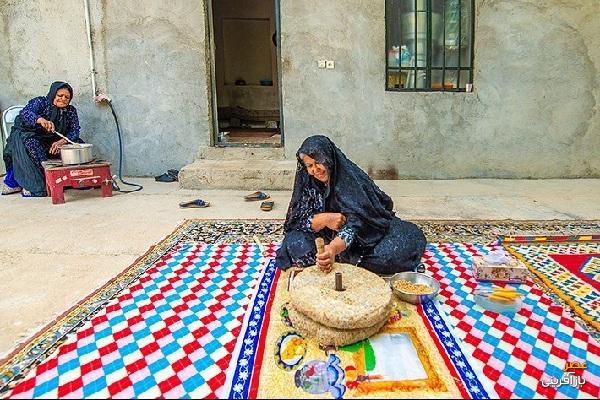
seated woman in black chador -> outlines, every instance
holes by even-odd
[[[72,141],[79,142],[80,126],[76,108],[70,104],[73,97],[73,89],[68,83],[59,81],[52,84],[47,95],[31,99],[16,118],[6,145],[3,156],[7,172],[1,194],[10,194],[22,191],[22,195],[26,197],[47,196],[42,162],[50,158],[59,158],[60,147],[68,142],[54,132],[59,132],[66,136]]]
[[[329,270],[337,257],[338,261],[359,266],[379,274],[392,274],[398,272],[416,270],[426,246],[426,239],[422,231],[414,224],[401,220],[393,214],[393,201],[373,181],[366,173],[350,160],[326,136],[312,136],[305,140],[297,153],[298,165],[293,192],[284,227],[285,236],[276,258],[277,265],[284,270],[293,265],[303,267],[317,264],[322,270]],[[322,237],[326,240],[325,252],[316,257],[315,237]]]

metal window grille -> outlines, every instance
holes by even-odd
[[[386,91],[430,91],[463,92],[472,86],[473,79],[474,1],[476,0],[385,0],[386,36]]]

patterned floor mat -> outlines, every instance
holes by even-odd
[[[234,380],[232,356],[244,342],[237,339],[247,333],[252,321],[248,320],[258,301],[265,284],[267,262],[281,238],[282,221],[193,221],[186,222],[121,274],[50,325],[0,363],[0,397],[189,397],[213,397],[225,394],[226,387]],[[431,241],[491,243],[498,234],[521,232],[547,233],[563,230],[568,233],[586,232],[598,226],[596,221],[570,222],[502,222],[418,221]],[[456,322],[448,318],[449,310],[441,311],[422,309],[423,323],[436,327],[446,320],[449,333]],[[588,368],[592,393],[597,387],[597,371]],[[573,323],[577,337],[572,339],[588,343],[587,335]],[[450,349],[442,346],[446,358],[456,365]],[[587,352],[597,355],[597,348],[592,343]],[[267,312],[260,317],[267,321],[272,316]],[[473,370],[477,376],[483,376],[474,365]],[[589,365],[598,365],[593,359]],[[452,334],[460,341],[460,335]]]
[[[8,395],[12,398],[85,398],[89,397],[118,398],[156,397],[177,398],[190,396],[194,398],[212,397],[225,381],[225,375],[250,297],[262,268],[263,260],[257,245],[224,245],[185,244],[176,247],[140,276],[136,282],[122,292],[80,327],[47,359],[31,371]]]
[[[505,248],[523,262],[535,276],[557,296],[565,302],[575,313],[595,330],[600,330],[600,235],[588,235],[575,237],[541,236],[514,238],[503,238],[503,243]]]
[[[272,264],[267,269],[264,291],[253,305],[247,329],[242,329],[241,346],[234,354],[234,365],[238,366],[224,390],[224,396],[232,398],[313,398],[317,396],[370,397],[434,398],[438,397],[491,398],[597,398],[600,393],[600,344],[580,327],[562,306],[555,303],[531,280],[517,288],[524,296],[524,305],[517,314],[507,316],[484,310],[474,303],[472,292],[478,285],[472,274],[472,256],[481,256],[499,247],[495,245],[437,243],[429,245],[424,259],[429,271],[442,285],[439,299],[422,307],[399,303],[383,333],[369,339],[373,364],[380,362],[383,366],[364,367],[367,363],[364,353],[356,360],[356,349],[319,349],[315,343],[296,332],[285,317],[288,273],[279,273]],[[570,379],[566,365],[576,361],[586,369],[577,371],[581,384]],[[406,336],[402,340],[392,341],[390,334]],[[570,383],[553,386],[547,384],[553,381]],[[343,376],[339,381],[331,380],[338,374]],[[411,366],[411,372],[404,372],[406,364]]]
[[[600,393],[600,344],[580,326],[563,306],[556,303],[530,278],[525,284],[515,286],[525,296],[521,310],[512,316],[501,315],[483,309],[475,304],[472,293],[478,285],[472,274],[472,257],[484,255],[499,248],[493,245],[467,244],[448,244],[430,245],[424,257],[428,270],[441,284],[439,303],[440,313],[451,327],[462,349],[476,360],[474,368],[479,369],[494,385],[495,392],[502,398],[516,397],[527,398],[539,397],[546,398],[597,398]],[[578,388],[567,384],[556,387],[547,387],[543,384],[557,378],[559,382],[566,376],[565,363],[575,361],[585,363],[587,369],[579,372],[586,382]]]

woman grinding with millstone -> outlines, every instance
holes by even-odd
[[[66,82],[53,82],[47,95],[31,99],[16,118],[6,145],[3,156],[7,172],[2,190],[2,195],[21,192],[24,197],[39,197],[47,195],[45,184],[44,172],[41,162],[51,158],[57,158],[60,152],[60,147],[68,142],[53,132],[60,132],[74,142],[81,142],[79,138],[80,129],[77,111],[70,103],[73,96],[73,88]]]
[[[276,264],[284,270],[293,265],[303,267],[317,264],[323,271],[329,271],[337,256],[339,262],[357,265],[375,273],[385,275],[405,271],[414,271],[418,265],[427,243],[423,232],[415,225],[395,217],[392,199],[380,189],[366,173],[344,155],[328,137],[318,135],[307,138],[297,152],[298,165],[293,192],[284,227],[285,238],[277,253]],[[327,244],[323,253],[316,255],[315,237],[323,237]]]

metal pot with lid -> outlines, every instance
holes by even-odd
[[[92,161],[93,159],[92,151],[93,145],[88,143],[81,144],[66,144],[60,147],[60,152],[61,160],[63,165],[71,165],[82,164],[87,163]]]

